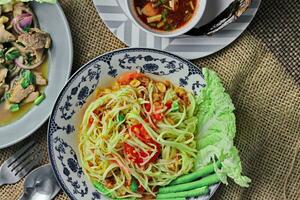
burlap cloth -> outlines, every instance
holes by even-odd
[[[247,189],[241,188],[230,181],[230,186],[221,186],[215,195],[213,199],[286,199],[293,200],[300,199],[300,155],[299,151],[300,141],[300,25],[300,5],[298,0],[263,0],[262,5],[255,19],[245,33],[230,46],[218,53],[194,62],[200,66],[205,66],[217,71],[223,81],[225,87],[230,94],[236,107],[237,127],[237,134],[235,142],[239,150],[243,163],[244,173],[252,179],[251,187]],[[97,55],[126,46],[116,38],[105,26],[98,16],[91,0],[60,0],[61,4],[69,21],[74,40],[74,60],[73,73],[77,70],[80,66]],[[21,143],[6,149],[0,150],[0,164],[25,143],[34,138],[38,143],[39,148],[44,156],[44,163],[48,163],[46,138],[47,124],[46,122],[33,136]],[[0,199],[18,199],[23,189],[23,180],[16,184],[0,187]],[[61,192],[56,198],[57,200],[68,199],[66,195]]]

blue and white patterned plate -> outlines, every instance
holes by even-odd
[[[195,59],[204,57],[212,54],[224,48],[238,38],[249,25],[256,14],[260,4],[261,0],[252,0],[252,3],[249,9],[238,19],[213,35],[214,36],[191,36],[185,35],[173,38],[165,38],[157,37],[138,28],[130,19],[125,4],[125,0],[93,0],[99,14],[103,21],[110,30],[117,37],[126,44],[131,47],[140,47],[153,48],[173,53],[187,59]],[[207,7],[203,17],[197,26],[202,26],[208,23],[218,16],[233,0],[209,0],[207,3]]]
[[[131,49],[123,49],[104,54],[92,60],[86,64],[72,76],[60,94],[51,115],[48,130],[48,147],[50,160],[56,176],[61,186],[71,199],[82,199],[86,200],[107,199],[98,193],[84,174],[77,158],[78,153],[77,142],[77,129],[80,123],[76,113],[81,109],[87,98],[94,90],[97,86],[106,85],[110,82],[114,81],[115,77],[125,72],[137,70],[149,75],[155,75],[170,80],[175,84],[182,86],[196,94],[205,86],[205,83],[201,69],[190,62],[179,57],[165,52],[152,49],[136,48]],[[218,187],[218,185],[210,187],[210,195],[203,197],[193,198],[199,200],[208,200]]]

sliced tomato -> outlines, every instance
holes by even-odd
[[[149,161],[150,162],[155,162],[158,158],[161,153],[161,147],[159,143],[155,142],[156,143],[152,143],[157,147],[157,151],[154,155]]]
[[[100,110],[98,109],[97,109],[92,112],[96,115],[97,115],[99,120],[103,119],[102,118],[102,114]],[[88,126],[91,126],[93,124],[94,120],[92,116],[89,117]]]
[[[132,125],[131,130],[137,138],[146,144],[148,144],[148,143],[153,141],[151,137],[148,134],[142,125],[143,124],[138,124],[133,126]]]
[[[140,152],[141,157],[143,157],[143,158],[147,157],[147,152],[146,154],[143,150],[142,152]]]
[[[137,148],[137,149],[134,147],[126,143],[124,145],[124,154],[126,154],[128,159],[135,163],[139,165],[143,163],[145,158],[149,155],[147,154],[151,154],[150,150],[148,153],[144,152]],[[157,151],[154,155],[146,164],[151,162],[155,162],[158,158],[161,152],[161,148],[159,144],[158,143],[154,144],[157,146]]]
[[[153,140],[149,135],[146,130],[142,125],[143,124],[137,124],[133,126],[132,125],[131,130],[138,139],[144,143],[150,146],[153,146],[154,143],[155,147],[156,145],[157,151],[154,155],[149,161],[150,162],[155,162],[158,158],[161,153],[161,149],[160,144]],[[127,144],[124,147],[125,153],[128,154],[128,158],[132,160],[136,163],[139,164],[143,162],[143,159],[152,153],[153,152],[149,151],[147,153],[140,150],[141,149],[136,149],[133,147]],[[128,153],[125,152],[130,152]]]
[[[143,193],[145,190],[143,186],[139,183],[138,190],[137,190],[139,193]]]
[[[120,76],[119,77],[117,80],[118,83],[122,85],[124,85],[129,84],[131,80],[136,79],[142,77],[144,77],[144,74],[136,72],[127,72],[129,73],[125,73]]]
[[[144,106],[146,111],[149,112],[151,111],[151,104],[149,103],[145,103]]]
[[[143,163],[144,160],[143,159],[136,150],[135,148],[130,145],[126,143],[124,145],[124,154],[126,154],[129,160],[133,161],[135,163],[139,164]]]
[[[91,116],[89,117],[88,126],[91,126],[93,124],[94,120]]]

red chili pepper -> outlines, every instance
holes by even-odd
[[[161,113],[157,114],[152,114],[152,118],[156,120],[157,121],[162,121],[164,117],[165,116]]]
[[[143,124],[139,124],[135,125],[131,127],[131,131],[134,133],[137,138],[146,144],[151,143],[153,140],[148,134],[142,125]]]
[[[169,111],[170,108],[171,110],[172,104],[172,100],[171,102],[170,100],[166,102],[165,105]]]
[[[130,145],[126,143],[124,145],[124,154],[126,154],[129,159],[138,164],[140,164],[144,161],[143,160],[137,152],[135,148]]]

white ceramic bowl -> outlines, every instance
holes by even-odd
[[[87,63],[72,76],[59,95],[49,121],[48,132],[48,149],[50,161],[57,179],[65,193],[73,200],[109,200],[97,191],[83,172],[79,158],[78,141],[78,129],[81,119],[78,114],[90,94],[94,91],[97,86],[102,87],[114,81],[117,76],[125,72],[138,70],[143,73],[158,78],[172,80],[172,83],[179,85],[196,94],[205,86],[205,81],[203,77],[202,70],[190,62],[172,54],[165,52],[152,49],[136,48],[122,49],[107,53],[96,58]],[[217,184],[210,187],[210,192],[208,195],[191,198],[188,200],[209,200],[217,189],[219,185]]]
[[[134,6],[134,0],[125,0],[126,8],[130,18],[137,26],[143,30],[152,34],[159,37],[174,37],[179,36],[184,34],[196,26],[203,16],[206,8],[207,0],[197,0],[197,6],[195,7],[195,11],[192,18],[183,26],[179,28],[172,31],[163,31],[154,29],[145,24],[138,16],[138,14]]]

